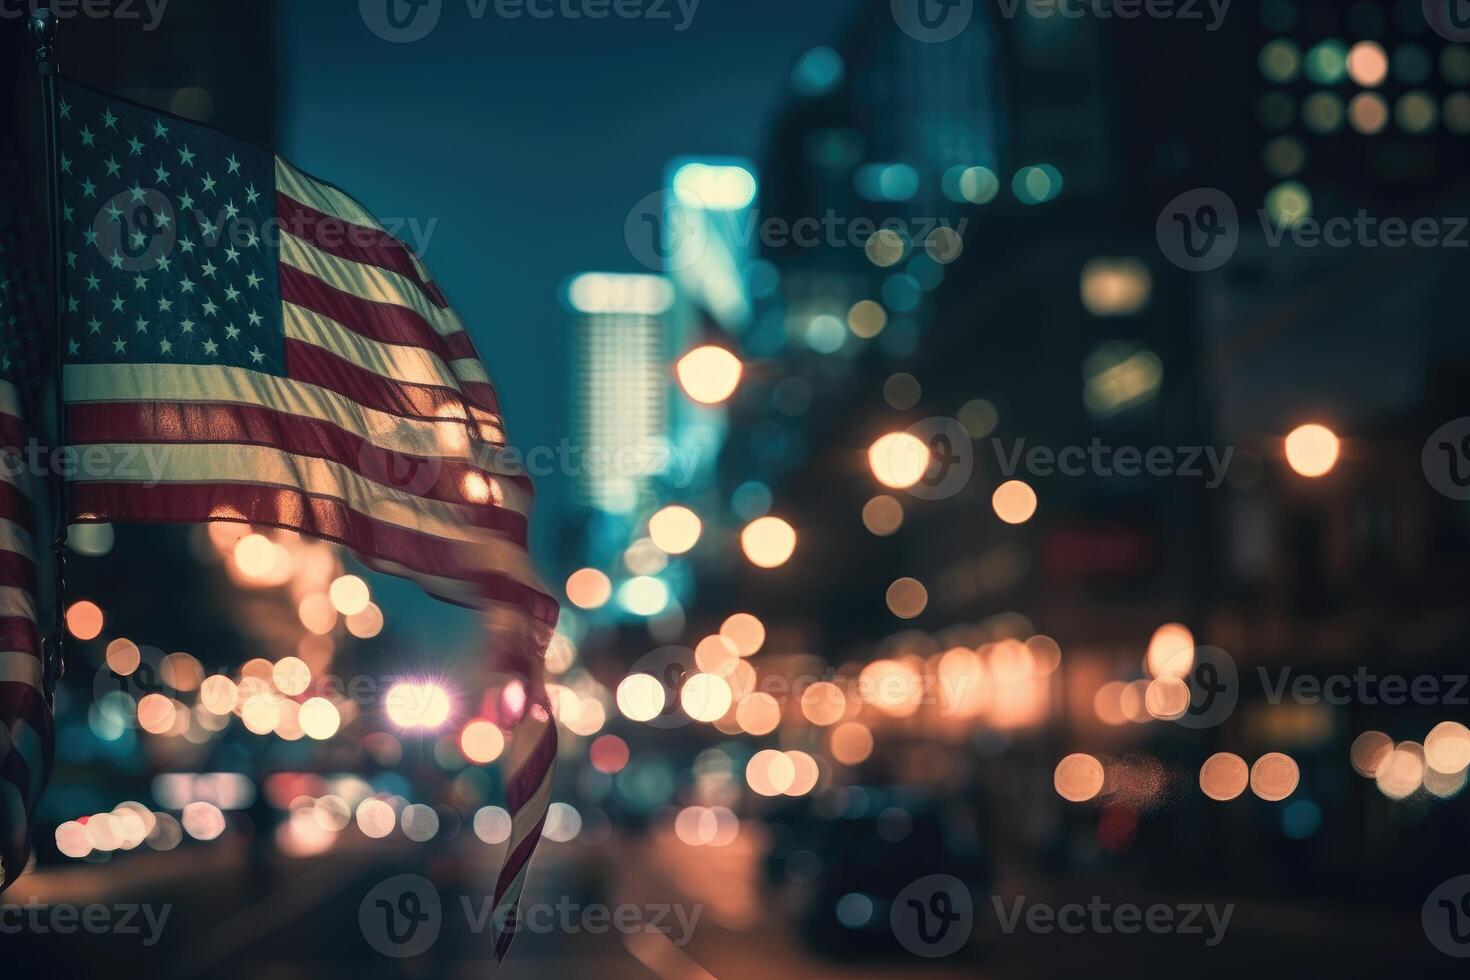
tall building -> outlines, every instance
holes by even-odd
[[[663,277],[631,274],[586,273],[573,278],[566,287],[566,302],[573,316],[572,389],[574,396],[572,433],[578,461],[572,464],[580,501],[604,514],[631,515],[647,501],[651,483],[661,470],[668,445],[665,367],[665,319],[673,300],[673,289]]]

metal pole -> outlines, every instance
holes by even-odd
[[[52,447],[57,448],[67,446],[66,415],[63,382],[63,351],[65,343],[65,267],[61,220],[62,207],[56,81],[59,68],[55,53],[56,16],[49,8],[38,8],[32,16],[30,29],[36,44],[35,58],[40,79],[43,108],[47,202],[53,274],[53,328],[51,338],[52,371],[50,380],[53,398]],[[68,521],[66,484],[61,472],[51,472],[48,478],[53,523],[52,550],[54,576],[53,613],[49,635],[46,639],[46,660],[44,667],[45,693],[51,696],[64,669],[63,650],[65,627],[65,565]]]

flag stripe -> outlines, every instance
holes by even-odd
[[[383,450],[428,458],[459,458],[471,452],[485,468],[498,471],[491,463],[498,452],[489,440],[471,440],[464,414],[430,419],[406,418],[363,406],[330,390],[234,366],[161,365],[68,365],[65,370],[68,400],[74,414],[78,404],[125,400],[206,403],[265,407],[295,416],[320,420],[364,435]]]
[[[80,467],[75,486],[91,483],[136,484],[146,488],[171,484],[234,483],[291,489],[305,488],[315,495],[331,497],[381,523],[449,541],[480,545],[485,539],[483,531],[524,530],[525,516],[514,512],[506,522],[503,509],[427,500],[361,476],[350,466],[337,460],[289,453],[271,447],[216,443],[185,443],[170,445],[97,443],[87,448],[87,463]]]
[[[499,510],[498,523],[482,523],[524,542],[524,515],[530,508],[531,488],[524,476],[509,477],[459,459],[414,456],[380,448],[353,432],[326,422],[260,407],[177,402],[121,402],[74,406],[69,413],[69,439],[78,446],[102,443],[143,443],[178,444],[214,443],[268,446],[290,453],[335,460],[382,484],[419,493],[428,498],[453,503],[473,503]]]

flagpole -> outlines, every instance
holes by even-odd
[[[53,413],[52,448],[56,449],[68,445],[63,378],[63,366],[65,290],[64,278],[65,268],[61,218],[62,207],[56,82],[59,66],[55,52],[56,16],[48,7],[35,10],[29,27],[36,44],[35,58],[41,85],[44,131],[47,202],[53,277],[53,327],[51,340]],[[65,480],[57,465],[48,476],[53,523],[52,548],[54,579],[52,618],[49,635],[46,639],[47,656],[44,671],[45,693],[51,697],[64,668],[65,597],[65,564],[68,522]]]

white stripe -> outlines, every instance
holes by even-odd
[[[20,651],[0,651],[0,682],[11,682],[24,683],[40,691],[42,684],[42,670],[40,658],[32,653]]]
[[[4,519],[0,519],[0,551],[10,551],[32,560],[35,554],[32,537],[25,529],[11,521]]]
[[[38,618],[35,598],[28,591],[18,588],[5,586],[0,588],[0,616],[10,616],[28,619],[33,623],[38,622]]]
[[[497,454],[504,437],[497,427],[480,424],[480,434],[494,439],[472,443],[464,415],[452,414],[439,421],[408,418],[370,408],[328,389],[239,367],[204,365],[87,364],[65,366],[66,399],[71,403],[134,401],[187,402],[252,405],[329,423],[364,438],[380,449],[409,455],[469,462],[503,476],[511,471],[498,463]]]

